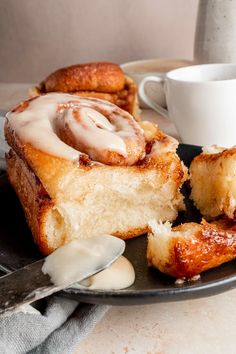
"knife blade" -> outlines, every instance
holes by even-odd
[[[49,275],[43,273],[42,268],[45,263],[45,259],[40,260],[4,276],[0,278],[0,314],[17,309],[19,306],[30,303],[43,298],[68,287],[76,282],[80,282],[110,266],[124,251],[125,247],[125,242],[122,240],[112,236],[100,236],[83,240],[83,244],[89,247],[92,246],[94,250],[98,246],[103,255],[102,261],[100,258],[97,265],[94,262],[94,254],[91,252],[91,265],[85,268],[78,269],[76,277],[76,281],[66,280],[61,284],[55,285],[51,280]],[[78,252],[78,256],[83,260],[84,255],[83,252]],[[86,259],[88,264],[90,260]]]

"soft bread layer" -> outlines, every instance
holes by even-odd
[[[158,166],[141,169],[135,167],[119,167],[99,166],[86,171],[78,168],[70,174],[62,174],[57,182],[55,177],[55,189],[54,183],[41,177],[47,183],[43,185],[29,166],[12,149],[7,158],[7,168],[10,181],[19,197],[23,206],[27,220],[31,228],[34,238],[40,249],[44,254],[48,254],[63,244],[77,237],[87,237],[107,233],[126,239],[140,235],[148,230],[148,221],[153,218],[164,221],[175,219],[179,210],[183,208],[183,200],[179,190],[183,180],[183,171],[181,163],[175,153],[163,154]]]
[[[204,217],[209,218],[213,218],[224,214],[231,219],[235,219],[236,215],[236,148],[232,148],[220,152],[216,151],[216,153],[202,153],[193,160],[190,167],[190,181],[192,189],[191,196],[196,206]]]
[[[226,262],[236,258],[236,225],[232,221],[226,220],[220,220],[210,224],[204,221],[200,224],[194,223],[186,223],[173,228],[169,222],[164,224],[153,221],[149,223],[151,230],[148,235],[147,257],[149,265],[156,268],[160,271],[176,278],[183,278],[190,279],[194,276],[199,274],[204,271],[218,266]]]

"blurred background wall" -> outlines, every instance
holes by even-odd
[[[181,58],[192,59],[193,53],[193,46],[198,0],[0,0],[0,82],[38,82],[57,68],[81,62],[107,60],[119,63],[137,59],[154,58]]]

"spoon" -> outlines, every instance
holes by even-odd
[[[49,256],[44,259],[40,260],[4,276],[0,278],[0,314],[10,311],[16,310],[19,306],[30,303],[43,298],[68,287],[77,282],[80,282],[110,266],[124,251],[126,242],[113,236],[107,235],[105,236],[99,236],[86,239],[79,239],[59,248]],[[70,251],[73,245],[72,254]]]

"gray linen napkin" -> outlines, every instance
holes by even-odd
[[[110,306],[100,305],[80,304],[73,300],[61,298],[56,296],[52,296],[47,299],[47,303],[45,311],[41,312],[26,309],[13,314],[0,317],[0,354],[21,354],[25,353],[36,354],[73,354],[79,346],[80,341],[92,331],[98,321],[100,321]]]
[[[78,347],[81,340],[90,333],[98,321],[100,321],[109,308],[109,306],[84,304],[54,295],[48,298],[44,301],[37,302],[34,306],[25,306],[10,315],[0,316],[0,354],[21,354],[25,353],[34,354],[73,354]],[[9,148],[4,138],[3,130],[4,118],[0,115],[0,176],[2,170],[5,169],[5,161],[4,156]],[[44,305],[42,310],[42,302]]]

